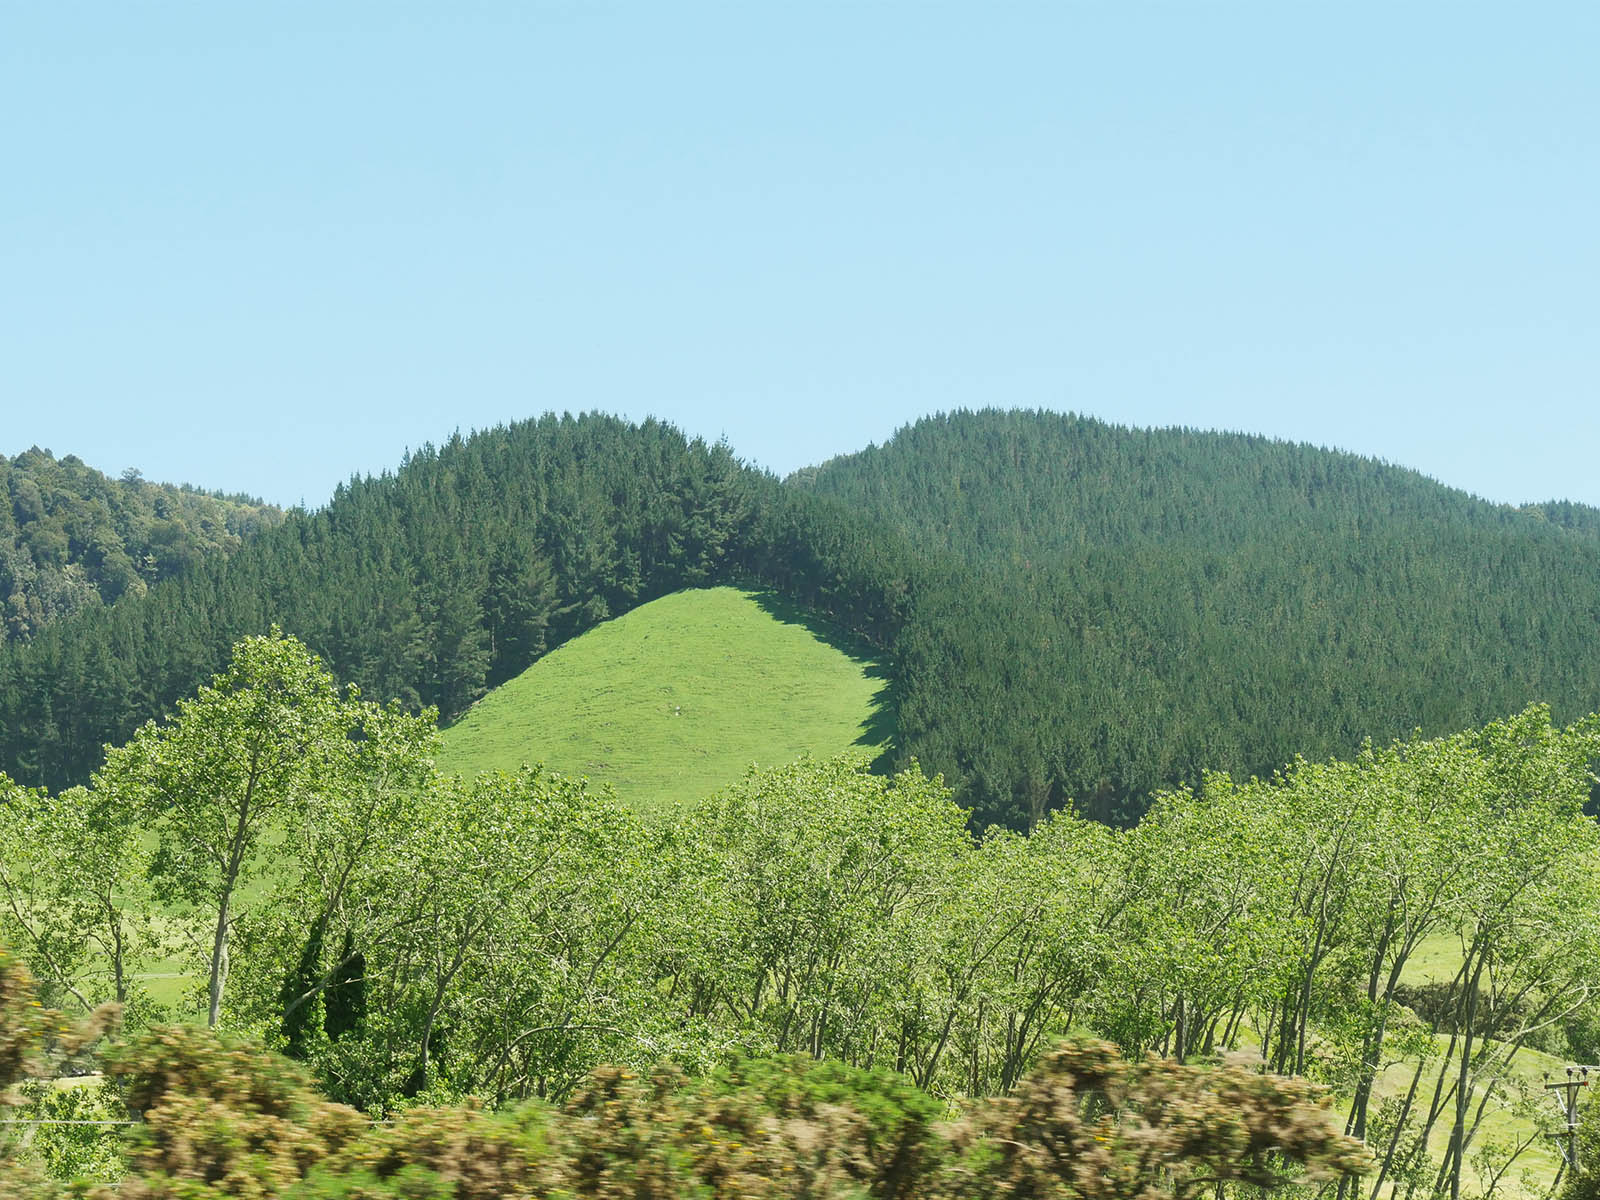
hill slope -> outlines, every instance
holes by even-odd
[[[27,784],[56,788],[85,780],[101,761],[103,745],[123,743],[141,722],[164,714],[226,663],[234,641],[277,625],[315,649],[341,681],[356,683],[366,697],[437,709],[446,721],[555,647],[617,614],[682,588],[737,582],[770,588],[879,648],[891,647],[912,594],[910,550],[836,505],[784,489],[775,479],[741,465],[726,446],[709,446],[657,421],[633,424],[602,415],[540,417],[413,452],[396,472],[350,482],[318,513],[291,512],[282,525],[251,538],[226,562],[211,558],[158,588],[56,621],[26,645],[0,646],[0,770]]]
[[[720,587],[674,593],[607,621],[545,656],[533,666],[486,696],[444,733],[440,767],[463,774],[541,761],[559,773],[613,783],[621,797],[641,809],[662,809],[700,798],[739,778],[753,762],[766,767],[808,754],[828,756],[856,746],[871,754],[885,749],[889,733],[882,675],[869,661],[845,653],[834,636],[770,594]]]
[[[1402,469],[1336,452],[1239,435],[1133,430],[1057,414],[983,412],[928,419],[885,445],[802,474],[787,486],[662,423],[548,416],[423,449],[392,474],[351,482],[320,513],[291,513],[283,524],[148,591],[56,620],[27,644],[0,647],[0,769],[32,785],[81,782],[114,744],[221,668],[235,639],[279,623],[370,696],[455,715],[554,648],[609,619],[679,589],[731,583],[766,588],[869,643],[893,684],[897,763],[913,756],[947,777],[978,823],[1025,825],[1070,800],[1108,821],[1135,818],[1152,792],[1218,768],[1237,775],[1269,773],[1290,758],[1351,755],[1365,739],[1462,729],[1545,700],[1562,720],[1600,706],[1600,544],[1594,510],[1553,504],[1524,511],[1485,503]]]
[[[955,775],[967,804],[1018,824],[1070,797],[1113,819],[1134,816],[1149,790],[1215,769],[1267,774],[1293,756],[1349,755],[1365,736],[1385,741],[1418,728],[1435,735],[1545,701],[1565,720],[1600,706],[1600,543],[1587,533],[1600,512],[1566,504],[1528,511],[1486,503],[1406,469],[1348,454],[1250,436],[1178,429],[1136,430],[1061,414],[987,411],[930,418],[900,431],[888,443],[802,473],[791,482],[889,524],[930,558],[959,558],[970,585],[928,591],[897,651],[905,698],[898,717],[904,750]]]
[[[1600,533],[1600,510],[1564,501],[1514,507],[1492,504],[1400,466],[1336,450],[1251,435],[1178,428],[1138,429],[1071,414],[1014,410],[983,410],[934,415],[899,430],[890,441],[797,473],[788,482],[872,512],[905,531],[926,549],[950,552],[972,566],[1021,565],[1046,553],[1057,556],[1168,541],[1229,550],[1285,533],[1306,536],[1432,527],[1506,530],[1545,545],[1562,544],[1553,528]]]

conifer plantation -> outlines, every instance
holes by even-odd
[[[369,697],[452,718],[555,646],[633,606],[681,588],[732,582],[770,588],[865,642],[890,672],[898,735],[890,760],[943,773],[978,829],[993,822],[1024,830],[1065,805],[1114,824],[1135,820],[1153,793],[1217,770],[1265,776],[1295,756],[1351,756],[1365,740],[1449,732],[1543,701],[1564,721],[1600,705],[1600,516],[1582,505],[1493,506],[1400,468],[1346,454],[1241,435],[1125,428],[1047,413],[985,411],[925,419],[884,445],[778,480],[741,465],[734,448],[692,441],[665,423],[550,416],[423,448],[390,475],[352,480],[322,509],[252,533],[231,556],[194,557],[158,586],[70,614],[0,653],[0,766],[20,781],[57,788],[86,780],[103,753],[221,669],[235,640],[280,624]]]
[[[1568,503],[1511,507],[1485,503],[1404,468],[1298,443],[1181,429],[1134,430],[1052,413],[980,411],[930,418],[903,430],[889,443],[805,472],[790,481],[875,518],[933,562],[958,562],[964,585],[923,591],[895,656],[905,684],[899,716],[903,749],[954,778],[964,804],[1021,828],[1069,800],[1104,820],[1133,820],[1152,791],[1213,769],[1265,776],[1295,756],[1349,755],[1364,741],[1449,731],[1545,701],[1565,720],[1600,707],[1600,510]]]

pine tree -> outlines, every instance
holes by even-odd
[[[297,963],[285,978],[280,994],[282,1013],[282,1032],[286,1043],[284,1053],[292,1058],[304,1060],[309,1052],[308,1037],[314,1027],[319,995],[323,982],[322,955],[326,921],[320,914],[313,922]]]
[[[346,930],[338,959],[333,969],[325,998],[324,1030],[330,1042],[336,1042],[346,1035],[358,1035],[364,1027],[366,1016],[366,963],[364,955],[356,949],[352,931]]]

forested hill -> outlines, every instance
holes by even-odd
[[[483,432],[414,454],[393,474],[352,481],[317,513],[291,512],[282,525],[251,539],[226,562],[211,560],[148,592],[50,624],[29,644],[0,650],[0,768],[20,781],[54,786],[81,781],[99,764],[103,744],[124,742],[139,723],[161,714],[224,666],[234,641],[277,624],[318,651],[340,679],[356,683],[369,698],[437,708],[447,720],[557,644],[644,601],[684,587],[736,580],[753,580],[818,611],[880,647],[892,645],[911,591],[909,554],[893,535],[881,534],[831,503],[783,491],[775,479],[742,466],[727,448],[689,440],[671,426],[594,416],[543,418]]]
[[[26,640],[50,622],[86,607],[96,607],[184,572],[208,556],[234,552],[250,534],[282,523],[283,512],[258,500],[145,481],[135,470],[114,481],[70,454],[58,461],[49,451],[35,447],[9,459],[0,454],[0,643]]]
[[[982,600],[962,610],[929,595],[900,649],[906,696],[899,717],[904,750],[958,772],[965,802],[1021,820],[1070,796],[1110,818],[1131,816],[1151,789],[1209,768],[1264,774],[1293,757],[1351,753],[1365,736],[1384,740],[1420,727],[1430,733],[1471,725],[1545,699],[1565,718],[1600,706],[1600,513],[1580,505],[1550,504],[1524,511],[1485,503],[1410,471],[1355,456],[1261,438],[1175,429],[1133,430],[1059,414],[985,411],[930,418],[902,430],[887,444],[798,474],[790,482],[886,521],[928,553],[955,556],[982,580]]]
[[[226,557],[208,557],[157,586],[57,619],[27,643],[0,648],[0,771],[52,788],[86,779],[102,752],[220,670],[235,640],[280,624],[370,697],[453,715],[560,643],[647,600],[687,586],[734,582],[769,588],[864,639],[888,671],[898,733],[894,756],[945,774],[976,821],[1023,825],[1070,800],[1107,821],[1133,818],[1153,791],[1213,770],[1265,775],[1293,758],[1352,754],[1363,740],[1463,729],[1546,700],[1561,719],[1600,707],[1600,540],[1592,509],[1555,503],[1517,511],[1475,500],[1408,471],[1347,455],[1244,436],[1122,429],[1078,418],[992,411],[929,419],[883,447],[827,464],[784,484],[742,465],[728,447],[688,439],[673,427],[597,416],[543,417],[422,450],[392,474],[350,482],[318,513],[294,512]]]
[[[1380,534],[1399,525],[1507,530],[1518,536],[1538,537],[1544,524],[1600,535],[1600,509],[1563,501],[1517,508],[1487,503],[1406,468],[1344,452],[1250,435],[1175,428],[1133,429],[1067,413],[985,410],[936,415],[899,430],[890,442],[795,473],[788,482],[844,501],[886,519],[929,549],[956,554],[970,566],[1026,566],[1044,552],[1056,557],[1094,549],[1173,541],[1222,549],[1244,546],[1277,532],[1309,537]]]

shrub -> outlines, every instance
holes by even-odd
[[[1362,1168],[1361,1144],[1336,1132],[1311,1085],[1239,1066],[1190,1066],[1151,1058],[1129,1064],[1104,1042],[1074,1042],[1050,1054],[1010,1097],[987,1103],[953,1128],[939,1124],[942,1104],[900,1076],[800,1058],[745,1060],[694,1081],[672,1066],[644,1075],[611,1066],[594,1071],[562,1110],[535,1103],[492,1113],[470,1105],[410,1110],[387,1128],[370,1128],[358,1112],[317,1097],[299,1065],[196,1029],[152,1031],[115,1055],[110,1068],[146,1122],[131,1141],[130,1176],[116,1195],[125,1200],[268,1200],[498,1200],[503,1197],[621,1200],[907,1200],[1186,1197],[1205,1187],[1238,1184],[1266,1190]]]
[[[944,1173],[941,1189],[947,1196],[1029,1198],[1186,1197],[1204,1188],[1237,1182],[1266,1190],[1362,1170],[1368,1161],[1363,1144],[1336,1131],[1313,1085],[1239,1065],[1197,1066],[1149,1057],[1138,1063],[1125,1062],[1111,1044],[1087,1039],[1064,1044],[1045,1057],[1010,1096],[987,1102],[955,1136],[961,1154]]]
[[[148,1031],[106,1057],[108,1074],[121,1082],[128,1107],[143,1118],[128,1141],[130,1175],[118,1195],[133,1200],[276,1197],[318,1163],[360,1137],[368,1126],[357,1111],[322,1099],[299,1064],[207,1030],[171,1026]]]
[[[913,1195],[940,1160],[942,1144],[934,1124],[943,1106],[901,1076],[801,1058],[743,1060],[693,1084],[674,1068],[662,1068],[646,1078],[612,1067],[597,1071],[566,1106],[569,1186],[579,1195],[605,1200],[628,1198],[869,1196],[888,1200]]]
[[[47,1077],[70,1067],[75,1059],[114,1025],[118,1014],[115,1006],[105,1006],[78,1023],[39,1002],[35,981],[21,962],[0,946],[0,1117],[9,1118],[13,1108],[43,1099],[44,1093],[36,1087],[18,1086],[31,1079]],[[48,1145],[35,1145],[32,1138],[25,1144],[17,1126],[0,1126],[0,1200],[42,1200],[57,1193],[56,1182],[45,1172],[49,1164]],[[64,1162],[55,1164],[65,1171],[71,1164]]]
[[[124,1173],[123,1128],[120,1124],[90,1124],[86,1122],[124,1122],[128,1113],[114,1089],[103,1079],[73,1081],[69,1086],[33,1081],[23,1085],[22,1093],[29,1101],[23,1117],[43,1122],[31,1130],[28,1145],[29,1154],[50,1178],[64,1182],[79,1180],[115,1181]]]
[[[494,1114],[472,1107],[409,1110],[389,1128],[379,1128],[313,1170],[285,1195],[293,1200],[426,1200],[438,1197],[453,1200],[501,1200],[506,1197],[544,1197],[559,1193],[564,1180],[560,1157],[550,1148],[550,1111],[534,1103]]]
[[[118,1024],[119,1009],[114,1005],[101,1006],[84,1021],[73,1021],[57,1010],[44,1007],[38,998],[36,982],[23,964],[0,945],[0,1109],[22,1101],[14,1086],[23,1080],[64,1070],[74,1059]]]

